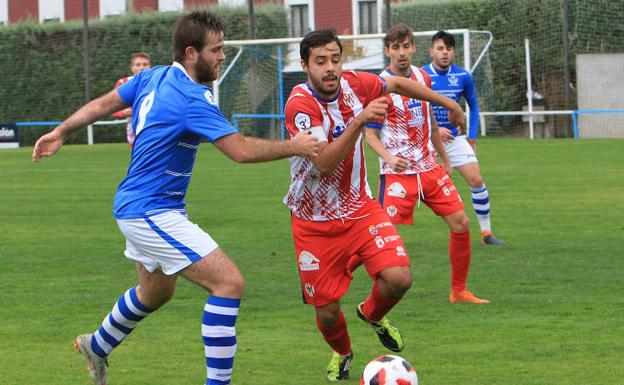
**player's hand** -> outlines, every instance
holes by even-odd
[[[295,147],[295,151],[297,155],[304,157],[311,158],[315,158],[318,154],[320,150],[321,144],[316,137],[310,135],[308,130],[301,132],[297,133],[293,139],[292,138],[292,143]]]
[[[477,150],[476,139],[467,139],[467,141],[472,148],[476,156],[477,153]]]
[[[389,107],[389,103],[386,97],[381,97],[376,99],[369,103],[365,109],[357,116],[362,119],[364,123],[382,122],[384,121]]]
[[[447,174],[447,175],[451,176],[453,171],[453,168],[451,164],[450,160],[446,159],[448,160],[443,161],[443,166]]]
[[[452,125],[457,127],[459,133],[465,132],[465,116],[464,112],[456,102],[454,108],[449,109],[448,116],[449,120]]]
[[[129,107],[123,110],[123,112],[125,117],[127,118],[131,118],[132,116],[132,109],[133,108]]]
[[[409,162],[405,159],[398,157],[392,157],[392,158],[387,161],[386,161],[391,167],[394,172],[400,172],[404,171],[407,167]]]
[[[443,143],[447,144],[453,141],[454,139],[454,137],[451,131],[448,129],[444,127],[439,127],[439,131],[441,139],[443,142]]]
[[[63,138],[55,129],[39,138],[35,144],[34,149],[32,155],[32,159],[33,163],[39,162],[42,157],[49,157],[54,155],[59,151],[63,144]]]

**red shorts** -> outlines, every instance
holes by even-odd
[[[446,173],[443,167],[440,166],[427,172],[418,174],[380,174],[379,193],[379,199],[393,224],[413,224],[413,212],[419,197],[419,182],[422,193],[420,200],[429,207],[438,215],[444,217],[455,213],[464,209],[461,199],[451,179]]]
[[[388,216],[376,200],[372,200],[345,220],[307,221],[292,215],[293,236],[304,299],[304,302],[320,307],[338,301],[348,290],[352,276],[346,265],[352,255],[359,255],[370,277],[374,277],[378,272],[390,267],[399,266],[409,266],[410,262],[404,245],[396,229],[389,220]]]

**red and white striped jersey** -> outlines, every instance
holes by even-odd
[[[430,140],[431,128],[431,118],[429,112],[429,102],[413,99],[395,93],[386,95],[390,103],[387,116],[380,133],[380,138],[383,145],[393,156],[403,158],[408,161],[408,167],[402,172],[394,172],[390,166],[380,157],[380,174],[411,174],[427,172],[435,168],[438,164],[433,147]],[[431,81],[429,75],[423,70],[415,66],[411,66],[410,78],[419,82],[431,89]],[[397,76],[387,68],[379,75],[382,77]]]
[[[129,76],[121,78],[115,83],[114,89],[116,89],[120,86],[124,84],[133,78],[135,76]],[[112,116],[119,118],[126,118],[125,111],[127,109],[123,109],[112,114]],[[128,118],[128,123],[130,126],[131,122],[131,118]]]
[[[362,138],[361,134],[353,148],[330,175],[322,175],[310,160],[304,157],[294,156],[290,158],[291,172],[291,182],[289,191],[283,201],[296,216],[304,220],[321,221],[338,219],[347,217],[363,206],[373,198],[367,180]],[[384,94],[386,81],[376,75],[364,72],[345,71],[340,80],[340,90],[337,96],[331,100],[322,99],[306,82],[293,88],[286,105],[285,112],[285,123],[290,139],[300,131],[309,129],[321,141],[331,142],[340,136],[351,122],[369,103]]]

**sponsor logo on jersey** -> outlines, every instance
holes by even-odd
[[[309,297],[313,297],[315,293],[315,289],[314,285],[310,284],[311,283],[306,283],[304,287],[305,287],[305,291],[306,291]]]
[[[457,75],[450,75],[448,78],[450,87],[451,86],[458,86],[459,80]]]
[[[378,235],[379,231],[377,227],[375,225],[371,225],[370,224],[369,229],[370,234],[374,236]]]
[[[407,255],[405,250],[404,247],[400,246],[397,246],[396,249],[397,256],[405,256]]]
[[[410,127],[422,127],[425,120],[422,114],[422,101],[415,99],[410,99],[406,104],[411,113],[412,117],[408,122]]]
[[[301,271],[310,271],[319,270],[319,259],[315,257],[311,252],[305,250],[300,253],[299,258],[299,266]]]
[[[393,217],[397,215],[397,208],[393,205],[389,206],[388,206],[386,210],[388,215],[391,217]]]
[[[217,105],[216,100],[215,100],[213,95],[211,91],[206,91],[204,94],[204,96],[210,104],[215,105]]]
[[[443,189],[442,189],[445,196],[450,196],[451,194],[451,192],[449,188],[445,186],[444,185]]]
[[[378,248],[383,248],[385,245],[385,243],[382,237],[381,236],[377,236],[376,238],[375,236],[375,242]]]
[[[300,112],[298,113],[297,113],[294,119],[295,125],[299,130],[305,130],[310,128],[311,126],[311,119],[309,115],[301,112]]]
[[[384,241],[387,243],[393,242],[399,240],[400,238],[400,236],[398,235],[392,235],[384,237]]]
[[[401,198],[405,198],[407,192],[405,188],[398,182],[394,182],[388,187],[387,191],[387,195],[389,196]],[[395,206],[391,206],[389,207],[393,207]]]

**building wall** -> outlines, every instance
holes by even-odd
[[[314,0],[315,22],[315,29],[326,28],[333,28],[340,34],[349,34],[353,33],[352,22],[352,13],[353,15],[352,5],[350,0]]]
[[[73,20],[82,19],[83,15],[83,0],[65,0],[65,20],[68,21]],[[91,18],[99,18],[99,0],[88,0],[89,16]]]
[[[135,12],[139,13],[147,11],[151,11],[159,9],[158,8],[158,0],[133,0],[133,7]]]
[[[38,9],[38,0],[9,0],[8,4],[9,22],[13,23],[21,21],[30,17],[35,20],[38,20],[39,16]]]

